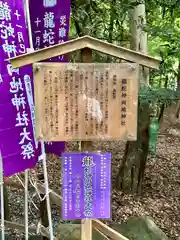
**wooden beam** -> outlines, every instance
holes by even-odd
[[[100,229],[98,229],[94,227],[93,227],[96,231],[97,232],[101,235],[104,239],[105,240],[105,239],[110,240],[108,237],[101,232],[98,230]]]
[[[159,69],[159,68],[161,61],[161,60],[144,54],[139,52],[134,51],[126,48],[120,47],[116,45],[106,42],[92,38],[90,38],[88,42],[87,47],[93,50],[98,51],[105,54],[109,55],[126,60],[127,61],[133,62],[146,67],[155,69]]]
[[[98,220],[93,220],[92,225],[93,227],[97,229],[101,232],[108,237],[113,240],[130,240],[119,233],[117,232],[116,231],[105,224]]]
[[[48,59],[54,57],[55,57],[79,50],[85,47],[86,46],[85,41],[81,41],[83,40],[83,37],[79,38],[65,42],[58,44],[42,49],[32,52],[21,55],[20,56],[9,59],[7,60],[10,61],[13,67],[14,68],[18,68],[27,65],[31,64]]]
[[[11,63],[14,68],[16,68],[31,64],[51,58],[70,53],[81,49],[88,48],[97,51],[119,58],[123,59],[127,61],[134,62],[147,67],[150,68],[158,69],[161,62],[161,60],[141,53],[109,43],[103,41],[98,39],[93,38],[89,36],[85,36],[83,37],[78,38],[63,43],[57,44],[47,48],[24,54],[20,56],[13,58],[7,60],[11,62]]]

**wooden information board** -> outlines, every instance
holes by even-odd
[[[34,68],[35,94],[36,120],[37,137],[46,141],[72,141],[70,140],[85,141],[98,139],[105,140],[120,140],[118,139],[136,140],[137,130],[137,114],[138,92],[138,69],[136,64],[122,63],[118,64],[94,63],[35,63]]]

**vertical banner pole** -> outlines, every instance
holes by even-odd
[[[92,220],[90,219],[83,219],[81,222],[81,240],[92,240]],[[87,63],[93,62],[92,61],[92,50],[87,48],[86,48],[82,50],[81,53],[82,62]],[[82,151],[91,151],[92,143],[91,141],[86,142],[84,141],[80,143],[80,152],[82,148]]]
[[[47,172],[46,155],[45,150],[45,146],[44,141],[41,141],[41,151],[43,158],[43,167],[45,187],[46,199],[47,204],[48,220],[49,224],[50,240],[52,240],[54,239],[53,230],[52,222],[51,209],[49,194],[48,176]],[[29,0],[25,0],[26,18],[27,19],[28,33],[29,37],[30,51],[34,51],[33,44],[32,32],[31,25],[30,15],[29,8]]]
[[[33,41],[32,36],[31,23],[30,19],[29,4],[29,0],[25,0],[25,12],[27,24],[28,29],[29,43],[31,49],[33,50]]]
[[[45,189],[46,196],[47,208],[48,215],[49,227],[50,236],[50,240],[53,240],[54,239],[53,230],[52,222],[51,209],[50,201],[49,192],[48,176],[47,171],[46,156],[45,149],[45,145],[43,141],[41,141],[41,147],[42,151],[43,163],[44,179]]]
[[[25,240],[28,240],[28,234],[29,236],[28,227],[28,170],[25,170]]]
[[[28,228],[28,170],[25,170],[25,240],[28,240],[29,237],[27,236],[29,235]],[[30,48],[33,48],[32,36],[31,29],[30,21],[29,6],[29,0],[25,0],[25,6],[24,4],[25,8],[25,14],[27,23],[28,31],[29,40]]]
[[[1,193],[0,191],[1,197],[1,236],[2,240],[5,240],[5,226],[4,221],[5,223],[4,219],[5,221],[4,212],[4,188],[3,184],[4,186],[3,175],[3,166],[2,159],[1,150],[0,153],[0,179]]]

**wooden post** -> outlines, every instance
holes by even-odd
[[[92,220],[88,219],[83,219],[81,222],[81,240],[92,240]],[[81,50],[81,61],[85,63],[89,63],[92,62],[92,50],[88,48],[83,48],[85,49]],[[90,141],[82,141],[84,142],[80,142],[80,151],[86,152],[90,152],[92,149],[92,142]]]
[[[92,240],[92,220],[88,219],[85,219],[81,221],[81,240]]]

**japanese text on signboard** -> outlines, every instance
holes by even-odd
[[[37,127],[38,133],[41,138],[48,141],[69,140],[81,140],[104,139],[136,139],[137,104],[137,91],[138,87],[137,80],[137,71],[132,65],[124,64],[57,64],[53,63],[49,64],[36,64],[38,70],[35,74],[35,85],[37,90],[36,99],[36,109],[38,118]],[[37,89],[42,89],[41,94]]]
[[[63,192],[63,219],[72,219],[95,218],[110,218],[110,202],[111,174],[111,154],[109,153],[63,153],[63,184],[62,188]]]

